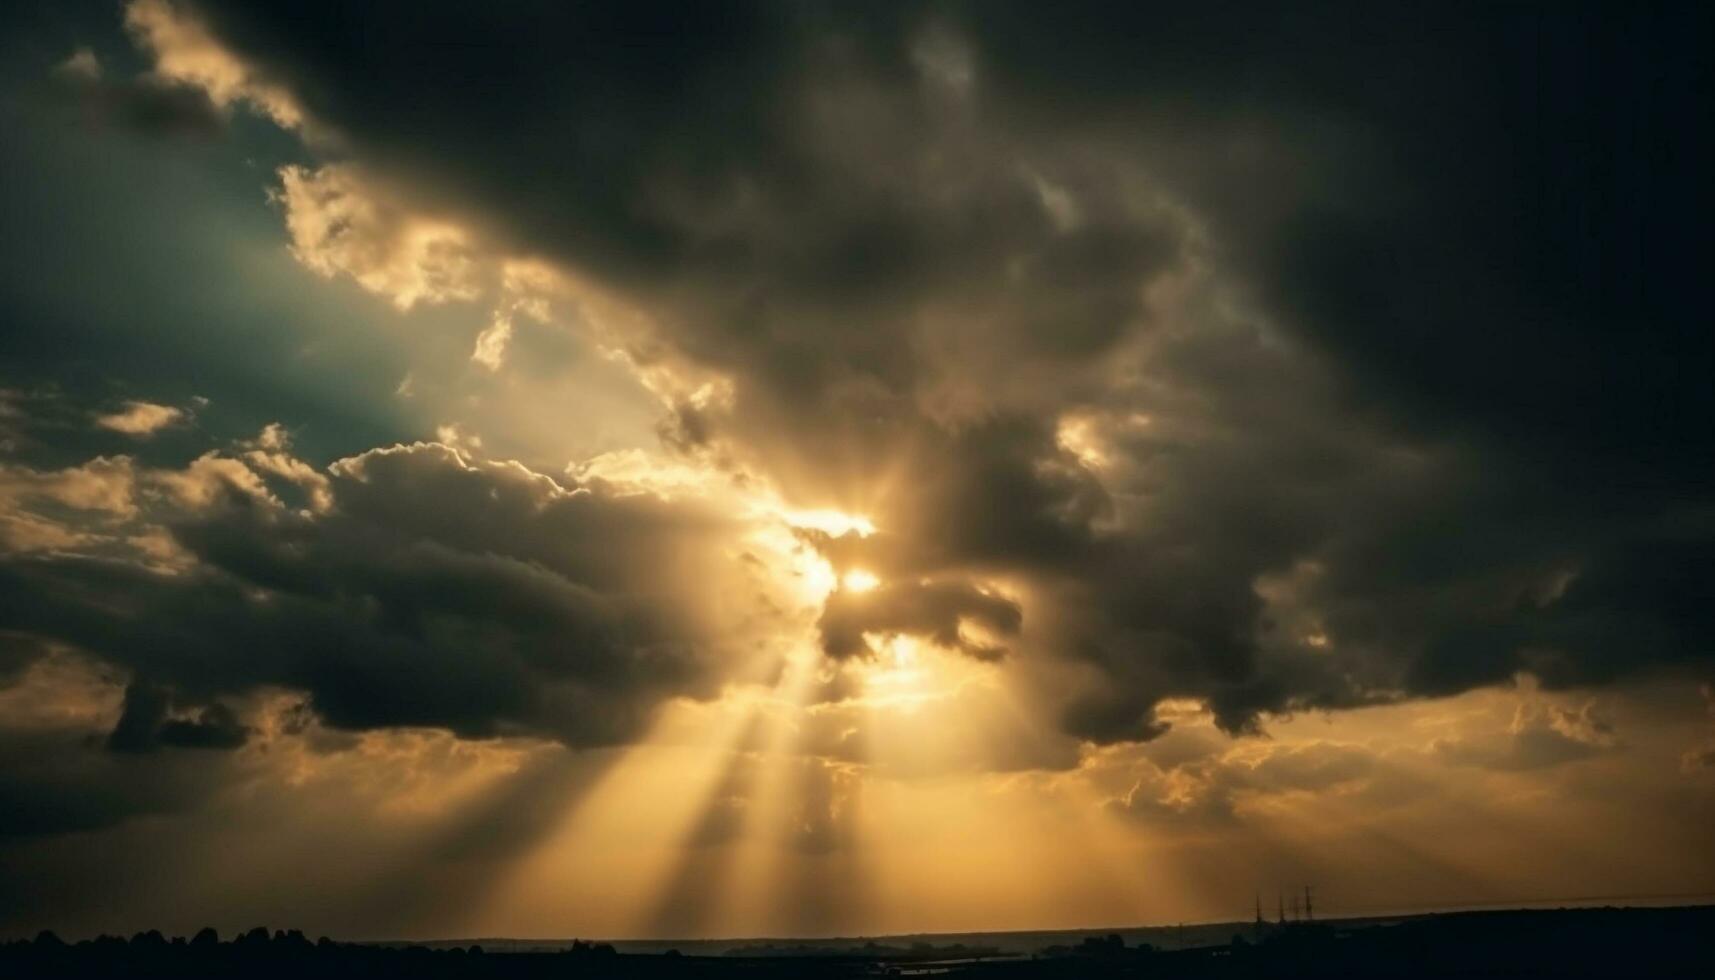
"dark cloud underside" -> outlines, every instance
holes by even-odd
[[[910,633],[989,658],[1005,647],[1095,671],[1064,705],[1065,730],[1099,742],[1153,736],[1161,698],[1205,698],[1227,730],[1249,730],[1267,713],[1454,693],[1531,671],[1553,686],[1596,684],[1669,665],[1707,671],[1715,624],[1699,592],[1715,554],[1710,492],[1708,217],[1707,12],[1695,6],[1447,5],[1423,10],[1337,4],[1202,11],[1156,5],[833,4],[448,6],[186,3],[259,81],[291,95],[324,162],[349,164],[501,247],[590,277],[648,314],[652,354],[732,381],[731,404],[681,404],[663,429],[671,447],[764,472],[792,501],[871,512],[884,535],[816,547],[896,580],[871,595],[835,594],[822,614],[822,644],[836,658],[863,652],[866,633]],[[7,566],[7,591],[28,628],[98,650],[161,683],[207,696],[269,682],[300,688],[337,725],[442,724],[464,734],[541,730],[580,744],[626,738],[644,706],[669,693],[710,690],[721,672],[669,601],[634,603],[630,578],[683,530],[672,516],[582,496],[525,516],[473,492],[484,476],[422,452],[374,459],[389,479],[337,479],[334,512],[308,519],[233,506],[173,529],[203,565],[172,583],[96,564],[36,559]],[[88,614],[117,593],[153,595],[118,620]]]

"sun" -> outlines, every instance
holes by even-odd
[[[874,574],[868,571],[860,569],[854,569],[845,573],[841,581],[842,587],[846,590],[852,592],[865,592],[875,589],[880,583],[880,579]]]

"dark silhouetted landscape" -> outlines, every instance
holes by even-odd
[[[732,943],[724,953],[707,948],[690,956],[673,947],[661,952],[621,952],[612,944],[577,940],[556,947],[545,942],[502,951],[477,943],[406,944],[312,941],[299,932],[255,928],[224,942],[210,929],[188,939],[151,931],[126,938],[105,936],[69,944],[51,933],[0,946],[0,975],[17,978],[122,976],[331,978],[385,976],[432,977],[749,978],[955,975],[980,980],[1123,976],[1175,978],[1388,976],[1409,977],[1705,977],[1715,964],[1715,907],[1550,909],[1446,913],[1391,920],[1345,920],[1235,925],[1228,943],[1162,950],[1147,943],[1128,945],[1119,934],[1094,934],[1025,954],[1004,952],[995,946],[876,941],[834,944]]]

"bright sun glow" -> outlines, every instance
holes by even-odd
[[[879,578],[872,573],[861,569],[855,569],[845,573],[842,579],[842,585],[847,591],[856,592],[867,592],[877,587],[880,583]]]

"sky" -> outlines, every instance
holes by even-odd
[[[0,936],[282,926],[344,938],[801,936],[1098,927],[1249,918],[1255,901],[1312,885],[1325,915],[1599,898],[1650,902],[1715,894],[1715,345],[1711,342],[1708,7],[1692,4],[373,3],[110,1],[9,4],[0,16],[0,908]]]

